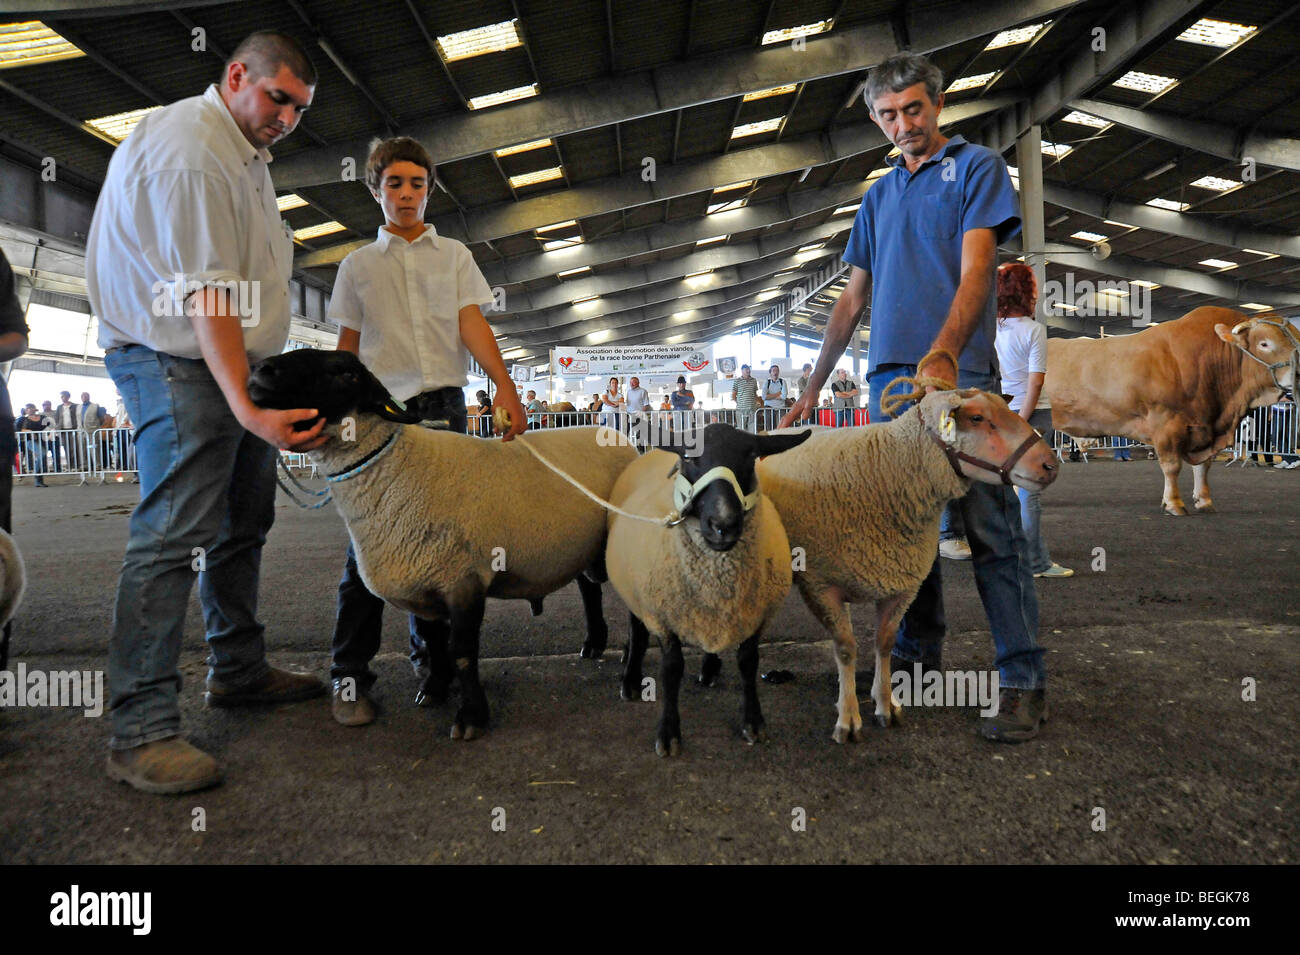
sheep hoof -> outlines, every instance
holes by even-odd
[[[846,742],[857,742],[861,740],[861,726],[853,727],[845,725],[837,724],[833,733],[832,740],[838,744],[842,744]]]
[[[706,654],[701,663],[701,668],[698,678],[699,685],[707,687],[715,686],[722,667],[721,658],[714,654]]]
[[[1177,506],[1165,505],[1163,511],[1166,516],[1186,516],[1187,512],[1184,506],[1180,505]]]
[[[604,647],[598,648],[584,642],[580,652],[580,657],[584,659],[590,659],[599,660],[602,656],[604,651]]]
[[[878,728],[888,728],[891,723],[891,718],[889,714],[873,714],[873,724]]]
[[[483,735],[486,729],[480,727],[476,727],[470,723],[468,725],[457,722],[451,728],[450,735],[453,740],[458,740],[471,741]]]
[[[425,684],[420,687],[415,696],[415,704],[420,707],[433,707],[445,703],[448,697],[449,687],[435,687]]]
[[[640,694],[636,688],[640,686],[641,680],[639,679],[633,682],[625,682],[620,688],[620,696],[623,701],[632,702],[638,702],[641,698]]]
[[[768,737],[764,726],[760,725],[746,724],[742,729],[742,734],[747,743],[752,746],[754,744],[767,741]]]
[[[1216,513],[1216,509],[1212,502],[1207,502],[1203,503],[1197,503],[1194,505],[1196,510],[1200,513]]]
[[[676,756],[680,755],[681,747],[679,738],[674,737],[665,742],[663,739],[656,739],[655,750],[657,755],[661,757]]]

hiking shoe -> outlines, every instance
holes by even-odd
[[[210,707],[225,708],[251,705],[295,702],[322,695],[326,686],[314,676],[286,671],[272,667],[265,676],[252,684],[237,688],[229,688],[208,677],[206,684],[205,702]]]
[[[1053,562],[1047,570],[1033,575],[1036,578],[1067,578],[1073,576],[1076,571]]]
[[[112,750],[107,761],[107,773],[110,778],[127,784],[144,792],[156,794],[173,794],[189,792],[214,786],[223,780],[223,772],[213,757],[179,737],[171,737],[126,750]]]
[[[366,691],[358,687],[355,679],[340,678],[332,681],[331,713],[335,721],[344,726],[363,726],[373,722],[377,714],[376,706]]]
[[[960,539],[940,540],[939,549],[940,555],[946,558],[956,560],[972,560],[972,553],[967,541]]]
[[[979,733],[987,740],[1017,744],[1037,737],[1040,726],[1049,718],[1044,689],[1026,690],[1003,688],[999,694],[999,709],[997,715],[980,718]]]

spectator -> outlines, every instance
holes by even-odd
[[[492,433],[492,410],[490,398],[485,390],[480,389],[476,393],[476,407],[474,412],[477,423],[477,434],[482,437],[490,437]]]
[[[70,401],[70,392],[64,391],[60,393],[61,402],[54,410],[56,429],[59,433],[58,440],[62,448],[66,471],[79,471],[85,469],[85,457],[79,425],[79,407]]]
[[[764,430],[773,430],[785,412],[788,387],[786,382],[780,375],[780,366],[774,363],[769,369],[769,377],[763,384]]]
[[[758,382],[751,375],[749,364],[742,364],[740,377],[733,380],[731,396],[736,405],[737,411],[737,427],[743,430],[750,430],[753,414],[759,403],[758,394]]]
[[[618,430],[620,426],[619,408],[625,404],[626,400],[619,390],[619,382],[616,376],[609,379],[609,386],[603,395],[602,408],[602,413],[599,423]]]
[[[528,414],[528,422],[529,428],[535,429],[540,426],[541,417],[541,413],[543,409],[543,403],[537,399],[535,390],[528,390],[526,397],[525,409]]]
[[[35,487],[47,487],[43,476],[46,471],[45,460],[45,443],[43,433],[49,425],[49,419],[41,415],[34,404],[28,404],[24,410],[24,415],[15,423],[20,434],[24,470],[34,476]]]
[[[1032,269],[1020,262],[1008,262],[999,267],[996,278],[998,327],[995,343],[1002,379],[1002,391],[1010,396],[1009,406],[1038,431],[1050,445],[1052,437],[1051,404],[1043,390],[1047,368],[1047,336],[1045,326],[1033,319],[1037,298],[1037,283]],[[1074,571],[1052,561],[1041,523],[1041,491],[1017,488],[1031,572],[1038,578],[1066,578],[1074,575]]]
[[[810,379],[814,366],[810,363],[805,363],[802,369],[802,373],[797,380],[797,388],[801,399],[808,388]],[[805,424],[810,424],[814,422],[812,417],[814,406],[809,405],[809,417],[798,423]]]
[[[836,410],[836,419],[835,428],[853,426],[859,391],[857,383],[849,377],[846,369],[840,368],[837,372],[836,380],[832,382],[831,388],[833,399],[833,405]]]
[[[630,430],[634,425],[649,408],[649,398],[647,390],[641,387],[638,377],[632,376],[629,382],[629,387],[626,392],[626,405],[628,413],[628,426]]]

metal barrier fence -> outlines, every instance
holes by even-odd
[[[98,429],[91,434],[79,429],[34,432],[20,431],[16,433],[18,452],[14,472],[15,481],[27,476],[40,483],[48,476],[75,476],[82,485],[96,479],[103,484],[111,474],[125,480],[137,474],[133,431],[128,428]]]
[[[602,412],[585,411],[565,412],[535,412],[528,415],[530,429],[601,425],[616,428],[625,433],[635,429],[644,430],[649,429],[656,433],[702,427],[715,422],[726,423],[751,432],[774,430],[789,409],[781,408],[760,408],[745,412],[732,408],[686,411]],[[815,411],[812,423],[830,427],[860,426],[868,423],[866,410],[861,408],[841,411],[821,407]],[[492,433],[491,415],[469,415],[468,433],[489,438]]]
[[[1107,436],[1099,438],[1076,438],[1062,431],[1054,430],[1053,434],[1052,447],[1059,460],[1064,461],[1069,456],[1074,460],[1081,460],[1087,463],[1089,453],[1102,451],[1117,452],[1135,450],[1154,458],[1154,449],[1150,446],[1126,437],[1116,436]]]
[[[1253,409],[1241,422],[1236,432],[1231,456],[1226,465],[1238,462],[1243,466],[1268,466],[1292,468],[1300,467],[1300,443],[1297,439],[1297,411],[1295,403],[1283,402],[1272,406]]]

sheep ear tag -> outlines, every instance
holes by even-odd
[[[945,409],[941,411],[939,424],[939,435],[945,443],[951,445],[955,442],[957,431],[957,427],[955,418],[950,409]]]
[[[389,396],[376,412],[379,416],[394,422],[408,424],[419,424],[421,419],[407,411],[404,403]]]

